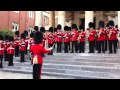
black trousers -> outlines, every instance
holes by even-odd
[[[98,49],[98,41],[95,41],[95,47],[97,51]]]
[[[113,51],[112,46],[114,49],[114,53],[116,53],[117,47],[117,45],[118,41],[116,40],[109,40],[109,53],[113,53]]]
[[[48,46],[49,48],[53,46],[53,44],[48,44]],[[47,55],[53,55],[53,51],[50,51],[52,52]]]
[[[69,47],[69,52],[70,50],[70,41],[68,45]]]
[[[77,41],[72,41],[72,54],[75,50],[76,53],[78,49],[77,45]]]
[[[8,66],[13,66],[13,54],[8,54]]]
[[[85,42],[80,42],[79,45],[79,53],[83,52],[84,54]]]
[[[89,53],[94,53],[94,41],[89,41]]]
[[[19,46],[16,46],[15,49],[15,57],[19,57]]]
[[[7,51],[5,51],[4,54],[4,61],[8,61]]]
[[[25,53],[25,51],[21,51],[20,54],[21,52],[20,62],[24,62],[25,60],[24,59],[25,55],[24,57]]]
[[[42,68],[42,64],[34,64],[33,67],[33,79],[41,79],[41,74]]]
[[[27,54],[27,47],[29,46],[26,46],[25,54]]]
[[[64,42],[64,52],[67,53],[68,53],[68,47],[69,49],[68,45],[69,47],[69,42]]]
[[[2,63],[3,59],[3,55],[0,55],[0,68],[3,68],[3,64]]]
[[[101,49],[103,53],[105,53],[104,42],[105,41],[98,41],[98,53],[101,53]]]
[[[62,42],[57,42],[57,52],[61,52],[61,48]]]
[[[105,51],[107,51],[108,44],[108,40],[106,40],[104,41],[105,45]]]

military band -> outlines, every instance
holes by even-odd
[[[10,37],[12,36],[6,35],[4,38],[1,34],[0,37],[0,68],[3,68],[3,57],[5,61],[8,61],[8,65],[11,66],[15,65],[13,64],[14,60],[13,59],[15,54],[15,57],[19,57],[19,53],[20,55],[20,62],[25,62],[25,54],[27,54],[27,49],[29,45],[30,55],[31,64],[33,65],[33,78],[36,79],[40,79],[43,60],[44,53],[48,53],[48,55],[52,55],[56,47],[57,53],[61,53],[62,51],[65,53],[85,53],[85,42],[88,41],[89,47],[89,53],[95,53],[97,50],[97,53],[106,53],[108,50],[110,54],[113,53],[117,53],[118,41],[118,30],[117,26],[115,27],[114,23],[111,19],[107,24],[106,28],[104,21],[99,21],[99,25],[98,29],[95,30],[93,22],[89,22],[88,26],[90,27],[86,30],[85,30],[83,25],[79,25],[79,30],[78,27],[76,24],[72,24],[72,27],[64,26],[64,31],[62,31],[62,26],[59,24],[56,28],[50,27],[47,34],[45,28],[46,27],[40,27],[40,30],[38,26],[36,26],[34,27],[34,31],[29,35],[27,30],[21,33],[21,37],[19,37],[19,31],[16,31],[15,33],[15,37]],[[46,45],[48,45],[47,47],[50,49],[46,49]],[[63,44],[63,48],[62,46]]]

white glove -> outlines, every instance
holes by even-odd
[[[53,50],[53,47],[51,47],[47,50]]]

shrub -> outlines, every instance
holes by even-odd
[[[14,36],[14,33],[8,29],[6,28],[1,30],[0,31],[0,35],[6,36],[4,35]]]

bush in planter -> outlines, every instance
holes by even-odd
[[[6,36],[4,35],[14,36],[14,33],[8,29],[3,29],[1,30],[0,31],[0,35]]]

